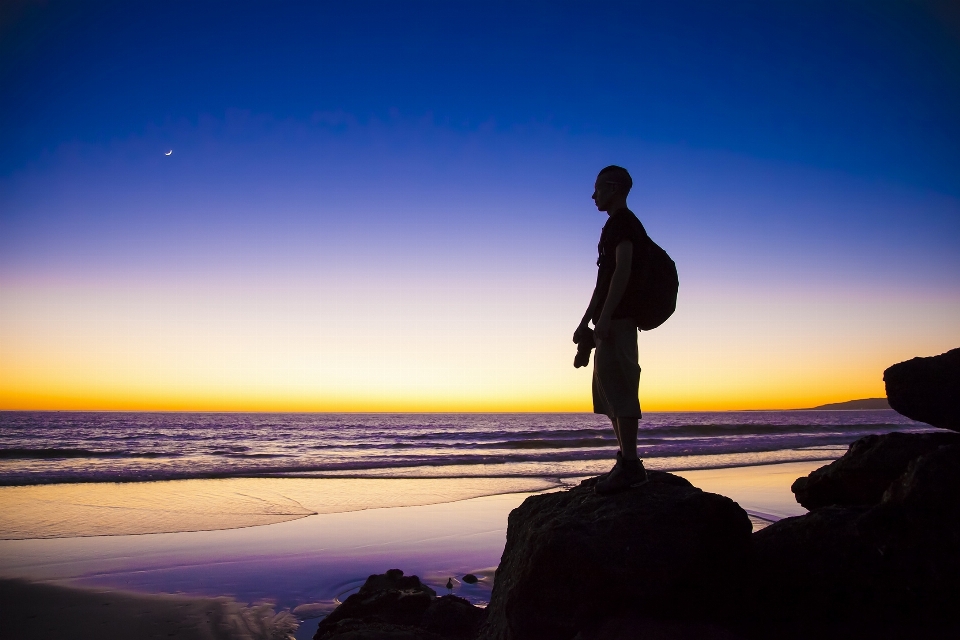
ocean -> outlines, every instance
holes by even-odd
[[[120,482],[200,478],[262,477],[352,477],[357,478],[420,477],[543,477],[572,478],[602,472],[610,465],[617,443],[605,417],[587,413],[457,414],[194,413],[94,412],[52,412],[0,411],[0,486],[84,482]],[[704,469],[811,460],[827,460],[839,457],[851,442],[867,434],[931,429],[889,410],[859,411],[813,411],[779,411],[647,413],[642,420],[638,446],[649,468],[669,470]]]

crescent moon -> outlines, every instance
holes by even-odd
[[[173,151],[171,150],[170,150],[164,154],[167,156],[168,156],[172,155]]]

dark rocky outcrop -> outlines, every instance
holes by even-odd
[[[313,640],[433,640],[474,637],[485,612],[464,599],[451,595],[437,598],[434,590],[422,583],[417,576],[404,576],[400,569],[392,569],[383,574],[371,575],[357,593],[352,595],[319,624]]]
[[[953,444],[940,447],[913,460],[902,475],[890,485],[883,497],[883,503],[893,505],[903,505],[921,510],[925,517],[942,518],[960,515],[960,435]]]
[[[597,478],[588,479],[572,490],[532,496],[509,515],[506,547],[496,575],[487,618],[480,637],[491,640],[556,639],[592,637],[602,625],[617,617],[658,620],[658,624],[696,625],[701,620],[722,619],[730,601],[741,589],[740,579],[749,557],[751,524],[745,512],[729,498],[703,492],[676,475],[651,471],[648,484],[611,497],[598,497],[593,490]]]
[[[804,477],[797,479],[791,488],[800,504],[810,510],[831,505],[853,506],[877,504],[893,481],[902,475],[913,460],[944,445],[960,442],[960,435],[949,433],[933,433],[921,434],[891,433],[867,436],[853,443],[842,457]]]
[[[442,637],[417,627],[391,624],[379,622],[369,622],[357,619],[346,619],[319,630],[313,640],[442,640]]]
[[[703,492],[674,475],[652,472],[650,484],[607,499],[592,494],[594,478],[571,490],[531,497],[510,515],[506,547],[497,575],[486,622],[479,636],[485,640],[570,639],[574,640],[763,638],[771,635],[787,638],[960,638],[960,614],[955,612],[960,591],[960,437],[954,433],[894,434],[858,440],[843,459],[810,475],[833,484],[831,499],[823,487],[812,489],[828,503],[803,516],[783,520],[751,535],[746,515],[729,499]]]
[[[605,620],[598,627],[580,632],[573,640],[743,640],[744,636],[720,625],[706,622],[675,620],[667,620],[660,618],[627,616]]]
[[[486,612],[453,595],[440,598],[416,578],[395,570],[374,577],[319,625],[315,640],[439,640],[443,638],[498,640],[652,640],[764,638],[879,639],[960,637],[960,441],[960,434],[939,432],[920,434],[895,433],[858,439],[842,458],[793,483],[798,502],[812,510],[806,515],[782,520],[752,534],[748,515],[730,499],[699,490],[677,475],[651,471],[648,484],[611,497],[596,496],[595,477],[573,489],[529,497],[509,515],[506,545]],[[957,394],[944,393],[945,374],[902,374],[896,369],[913,361],[888,369],[886,378],[892,406],[910,417],[960,431],[950,412]],[[919,380],[939,390],[928,397],[912,386]],[[944,355],[960,358],[960,349]]]
[[[470,638],[475,636],[479,625],[484,617],[484,610],[474,606],[465,599],[452,595],[445,595],[433,601],[424,613],[420,623],[423,628],[446,638]]]
[[[897,433],[866,438],[851,446],[851,468],[869,480],[855,483],[844,477],[844,465],[829,465],[809,476],[827,477],[830,466],[838,484],[870,488],[859,493],[858,506],[833,505],[814,509],[805,516],[784,519],[754,534],[753,589],[746,592],[754,607],[749,617],[762,627],[787,629],[786,637],[960,638],[960,619],[955,606],[960,594],[960,437],[953,434],[911,434],[911,439]],[[878,493],[878,485],[900,464],[903,469]],[[913,458],[902,463],[903,458],[913,454]]]
[[[870,589],[880,577],[882,556],[875,546],[860,537],[858,522],[868,507],[830,507],[819,509],[804,516],[784,519],[754,534],[754,586],[751,600],[756,603],[755,612],[764,623],[791,628],[801,626],[836,625],[846,612],[860,610],[872,601],[874,596]]]
[[[960,347],[934,357],[919,357],[896,364],[886,369],[883,376],[888,399],[892,408],[909,418],[949,430],[960,431]]]

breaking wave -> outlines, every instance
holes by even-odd
[[[508,467],[510,475],[570,475],[612,457],[617,443],[605,417],[589,414],[279,414],[0,412],[0,485],[101,481],[131,481],[271,475],[343,475],[385,477],[412,473],[479,476],[503,474]],[[717,412],[645,414],[638,443],[645,459],[679,459],[706,466],[742,460],[829,459],[837,457],[849,443],[867,434],[930,429],[890,411],[784,411],[780,412]],[[768,451],[793,453],[760,456]]]

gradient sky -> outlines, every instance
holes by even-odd
[[[605,217],[590,201],[594,176],[605,164],[623,164],[635,178],[630,206],[678,264],[681,286],[677,313],[665,326],[641,336],[641,405],[648,410],[783,408],[883,395],[882,370],[894,362],[960,347],[960,10],[951,2],[403,2],[50,2],[4,2],[0,21],[0,408],[381,411],[590,410],[589,370],[573,370],[572,334],[593,290],[597,238]]]

